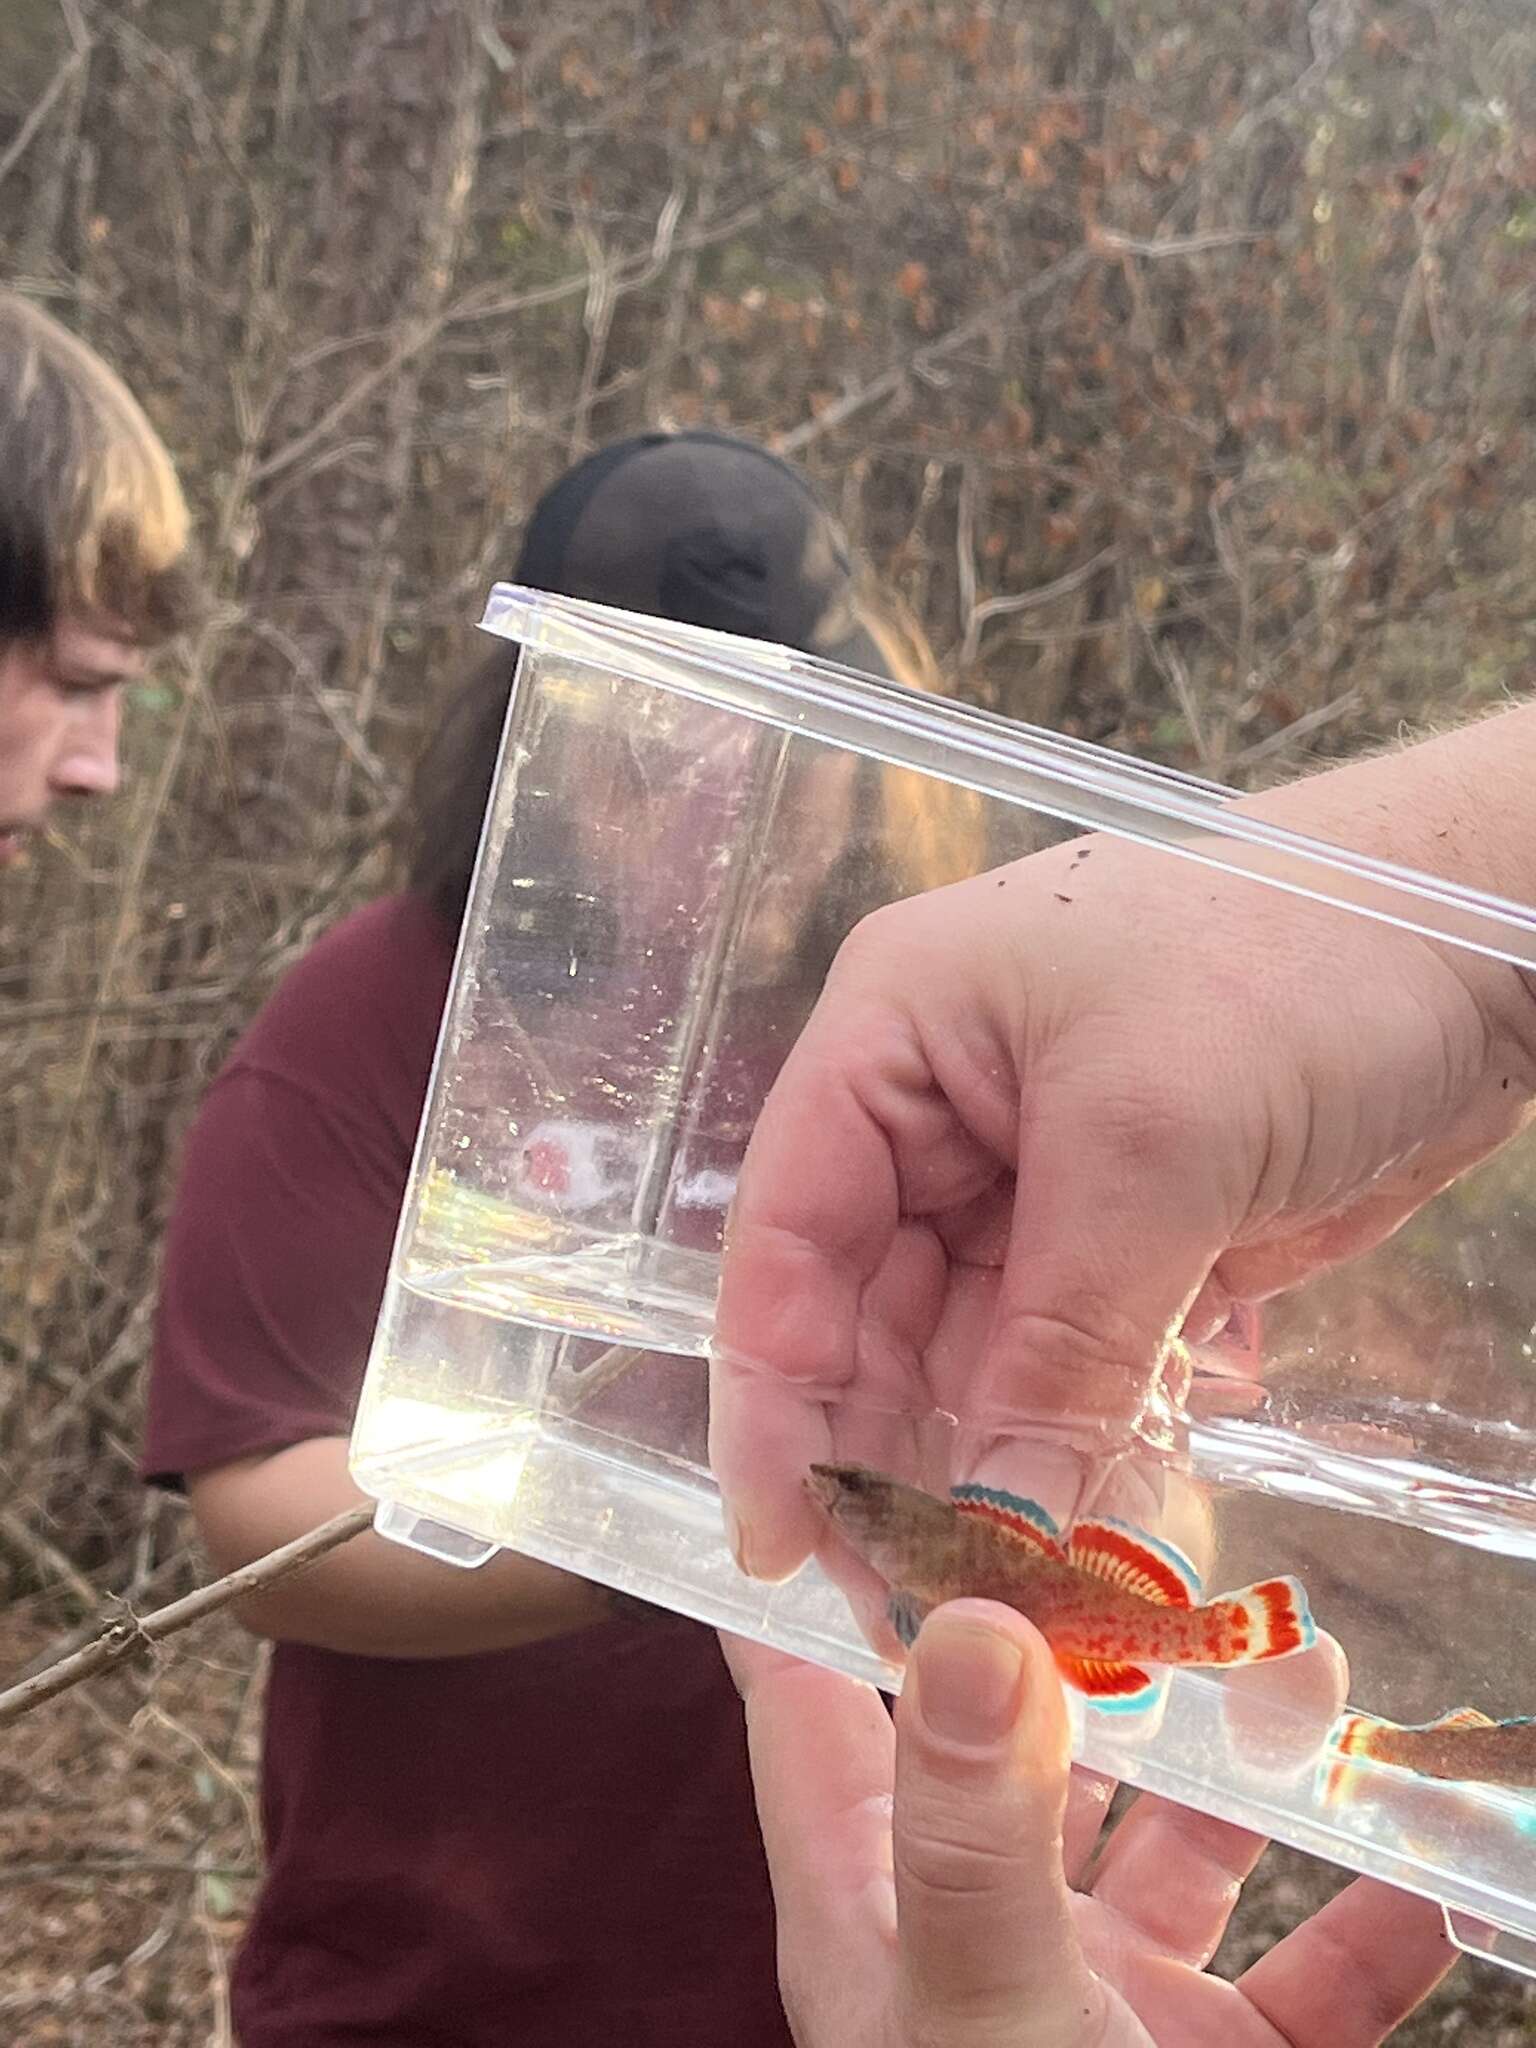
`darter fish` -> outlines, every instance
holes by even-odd
[[[1429,1778],[1521,1787],[1536,1787],[1536,1717],[1520,1717],[1497,1721],[1470,1707],[1462,1707],[1430,1723],[1408,1725],[1358,1713],[1344,1714],[1329,1738],[1334,1756],[1326,1790],[1333,1797],[1347,1784],[1351,1774],[1346,1759],[1366,1759]]]
[[[1205,1603],[1195,1568],[1174,1546],[1109,1517],[1079,1521],[1065,1538],[1046,1511],[1033,1501],[976,1483],[956,1486],[949,1502],[864,1467],[850,1464],[813,1464],[805,1484],[856,1553],[887,1582],[891,1626],[909,1648],[928,1609],[955,1597],[993,1598],[1023,1613],[1044,1635],[1065,1678],[1103,1709],[1139,1712],[1152,1704],[1161,1688],[1143,1666],[1236,1666],[1284,1658],[1309,1647],[1317,1640],[1305,1593],[1293,1577],[1275,1578]]]

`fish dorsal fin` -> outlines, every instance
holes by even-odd
[[[993,1525],[1046,1557],[1059,1561],[1064,1557],[1058,1526],[1045,1509],[1032,1500],[974,1482],[968,1482],[951,1488],[951,1500],[958,1512]]]
[[[1103,1517],[1078,1522],[1067,1543],[1067,1557],[1074,1565],[1121,1590],[1162,1605],[1189,1607],[1200,1605],[1203,1585],[1191,1562],[1173,1545],[1117,1519]]]
[[[1446,1729],[1468,1727],[1491,1727],[1497,1725],[1492,1718],[1471,1706],[1464,1706],[1426,1725],[1435,1729]]]

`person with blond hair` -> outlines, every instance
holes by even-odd
[[[172,462],[137,400],[102,358],[50,316],[15,293],[0,291],[0,866],[18,858],[29,834],[41,829],[55,799],[103,796],[116,787],[121,688],[143,671],[150,650],[188,625],[197,608],[187,508]]]

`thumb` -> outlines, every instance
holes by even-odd
[[[1061,1685],[1045,1642],[1021,1616],[993,1603],[963,1599],[934,1611],[919,1633],[897,1709],[897,1762],[893,1829],[899,1936],[900,2041],[943,2041],[959,2048],[1029,2041],[1036,2048],[1074,2048],[1102,2039],[1107,1995],[1087,1965],[1076,1936],[1062,1860],[1062,1837],[1069,1778],[1069,1729]]]

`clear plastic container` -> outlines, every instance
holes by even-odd
[[[753,1120],[841,939],[864,913],[897,896],[1092,828],[1332,904],[1340,921],[1371,916],[1536,969],[1536,913],[1288,834],[1228,809],[1222,789],[781,650],[502,585],[482,622],[523,651],[393,1266],[353,1437],[352,1466],[385,1534],[463,1566],[509,1546],[651,1601],[898,1689],[895,1650],[814,1562],[779,1586],[742,1577],[727,1551],[707,1457],[708,1363],[723,1221]],[[1536,1710],[1536,1206],[1531,1141],[1523,1138],[1435,1201],[1385,1246],[1265,1309],[1261,1383],[1233,1376],[1221,1342],[1198,1354],[1180,1407],[1086,1476],[1073,1510],[1132,1514],[1195,1555],[1213,1591],[1290,1571],[1348,1657],[1353,1708],[1414,1724],[1468,1703],[1499,1719]],[[1096,1768],[1441,1901],[1458,1944],[1536,1974],[1536,1795],[1357,1767],[1342,1797],[1324,1743],[1337,1702],[1283,1679],[1303,1661],[1244,1672],[1179,1671],[1156,1714],[1118,1717],[1070,1695],[1079,1757]],[[908,1417],[924,1484],[966,1476],[965,1417]]]

